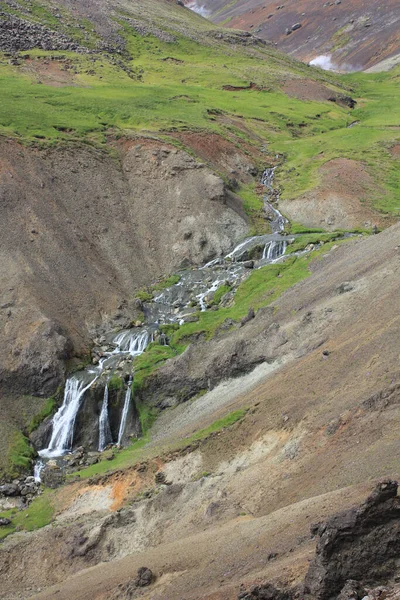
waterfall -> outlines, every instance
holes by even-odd
[[[41,481],[41,472],[43,469],[45,465],[44,465],[43,461],[39,460],[35,463],[34,468],[34,478],[36,483],[40,483]]]
[[[121,444],[125,429],[131,398],[131,393],[132,377],[129,377],[128,387],[126,391],[124,405],[122,413],[119,431],[117,445],[120,446]]]
[[[265,186],[269,193],[265,197],[264,204],[265,202],[265,209],[273,214],[275,218],[272,220],[271,224],[272,232],[277,233],[284,231],[285,226],[288,222],[286,218],[281,214],[279,210],[274,207],[269,201],[271,192],[272,193],[275,191],[273,185],[275,175],[275,171],[276,167],[271,168],[267,168],[264,172],[261,178],[261,184]],[[277,200],[279,199],[279,195],[276,191]]]
[[[274,261],[278,258],[285,254],[287,246],[287,242],[284,240],[273,241],[269,242],[265,245],[262,258],[270,261]]]
[[[132,332],[131,330],[122,332],[119,333],[114,340],[114,343],[117,347],[114,353],[119,353],[126,352],[133,356],[139,355],[143,353],[147,346],[152,340],[152,335],[148,330],[144,329],[138,332],[136,331]]]
[[[208,294],[217,290],[220,285],[221,285],[222,281],[218,280],[216,280],[209,289],[208,289],[204,292],[196,296],[199,300],[200,307],[202,312],[206,311],[206,305],[204,301]]]
[[[109,421],[108,410],[108,385],[105,386],[104,394],[101,412],[99,418],[99,445],[98,449],[101,453],[108,444],[112,442],[112,438],[111,433]]]
[[[49,458],[60,456],[71,450],[73,441],[75,420],[83,397],[85,393],[91,386],[97,378],[92,379],[87,385],[82,381],[74,377],[72,377],[67,380],[65,388],[63,403],[53,418],[53,429],[52,434],[48,448],[41,450],[38,455]]]

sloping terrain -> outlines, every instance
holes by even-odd
[[[291,585],[303,578],[315,543],[309,533],[310,524],[364,499],[377,477],[398,475],[397,436],[399,388],[398,295],[393,282],[399,279],[399,225],[366,240],[356,239],[326,251],[312,263],[312,275],[286,293],[267,310],[259,312],[255,319],[234,333],[193,348],[189,360],[183,354],[176,365],[163,367],[166,379],[176,374],[176,390],[183,385],[178,377],[195,378],[220,356],[226,357],[233,373],[236,359],[244,363],[257,353],[267,358],[269,374],[265,364],[249,374],[164,414],[154,429],[153,439],[139,454],[125,449],[126,469],[95,477],[103,462],[89,469],[92,478],[71,484],[46,497],[58,514],[54,525],[33,534],[16,534],[4,542],[2,554],[3,598],[29,597],[40,588],[56,584],[37,598],[118,598],[118,586],[130,580],[140,566],[148,566],[158,577],[150,597],[232,598],[255,582],[272,581]],[[228,413],[244,408],[248,410],[235,424],[207,434],[207,426]],[[101,562],[98,566],[62,582],[76,572]],[[18,563],[24,567],[24,577],[10,565]],[[162,470],[164,479],[153,479]],[[203,435],[192,436],[199,428]],[[278,334],[282,342],[273,342]]]
[[[14,428],[30,430],[32,416],[49,406],[47,400],[63,382],[66,370],[86,362],[95,327],[128,325],[135,317],[133,292],[184,265],[199,264],[227,250],[248,231],[268,232],[257,185],[264,167],[277,164],[282,200],[296,201],[285,209],[293,222],[326,229],[387,227],[398,212],[396,154],[391,150],[399,136],[396,127],[398,90],[395,73],[346,80],[308,69],[245,33],[222,30],[182,6],[170,2],[147,0],[140,5],[85,2],[59,5],[22,1],[1,3],[0,36],[0,148],[2,264],[1,339],[2,461],[10,448],[24,446]],[[349,182],[362,172],[365,183],[338,189],[328,197],[331,209],[310,215],[310,207],[332,189],[332,177],[321,177],[327,163],[339,154],[346,162]],[[357,109],[348,109],[349,93],[358,99]]]
[[[397,430],[399,418],[399,193],[399,67],[384,73],[338,75],[311,68],[247,32],[223,29],[172,0],[144,0],[140,2],[4,0],[0,1],[0,348],[0,474],[8,483],[0,489],[0,597],[9,600],[36,598],[127,600],[133,597],[232,599],[266,580],[289,586],[303,581],[315,546],[309,525],[364,499],[379,478],[399,475]],[[61,402],[65,376],[97,366],[110,347],[109,338],[127,328],[141,332],[160,292],[180,285],[184,272],[192,276],[193,289],[185,319],[177,319],[181,303],[172,295],[169,307],[176,321],[158,323],[153,340],[116,375],[119,397],[131,399],[138,413],[138,438],[107,446],[101,454],[92,434],[75,436],[85,446],[64,458],[71,461],[65,473],[50,456],[48,487],[26,481],[36,454],[29,440],[39,439]],[[247,253],[237,285],[227,280],[229,269],[239,266],[229,250],[251,234],[258,242]],[[218,288],[198,296],[195,278],[208,260],[219,270]],[[103,388],[93,393],[90,417],[99,431],[99,403],[117,398]],[[313,17],[318,24],[335,10],[348,20],[350,7],[345,1],[322,8]],[[139,567],[150,567],[156,578],[145,591],[132,583]],[[365,35],[373,26],[363,28],[354,57],[374,65]],[[263,257],[273,239],[293,256]],[[308,27],[303,23],[284,40],[294,44]],[[214,273],[204,268],[204,280],[212,287]],[[374,48],[393,38],[390,27]],[[352,52],[346,38],[340,57]],[[286,20],[289,5],[276,11]],[[72,430],[84,420],[72,419]],[[276,234],[273,214],[281,225]]]
[[[282,3],[269,0],[262,2],[258,0],[237,0],[230,2],[222,0],[187,1],[188,6],[214,22],[230,28],[245,30],[273,43],[280,50],[307,62],[320,57],[318,64],[326,68],[335,68],[345,72],[362,70],[378,65],[387,59],[394,58],[398,60],[400,48],[398,2],[394,0],[389,0],[383,3],[379,0],[349,0],[326,2],[311,0],[287,0]]]

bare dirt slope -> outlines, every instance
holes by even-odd
[[[202,263],[210,256],[226,251],[247,232],[247,222],[239,201],[210,170],[184,152],[154,141],[142,139],[122,144],[114,149],[114,156],[81,145],[43,150],[28,148],[11,141],[2,141],[0,147],[0,191],[1,219],[0,278],[1,286],[0,329],[1,360],[0,364],[1,418],[4,424],[21,416],[21,404],[13,400],[13,394],[28,393],[49,396],[63,380],[66,358],[86,353],[92,328],[105,323],[126,324],[132,319],[132,302],[135,290],[175,271],[179,266]],[[7,444],[7,426],[0,445]]]
[[[360,70],[370,67],[398,53],[400,44],[399,31],[399,13],[397,0],[389,0],[383,3],[379,0],[344,0],[340,2],[321,2],[313,0],[287,0],[283,2],[252,0],[239,0],[233,3],[222,0],[200,0],[188,3],[196,10],[203,9],[202,14],[219,24],[232,28],[246,30],[277,45],[280,50],[307,62],[319,55],[332,55],[332,62],[344,70]],[[292,26],[300,23],[300,28],[290,32]]]
[[[259,366],[252,379],[239,380],[210,395],[166,413],[159,423],[152,442],[145,450],[141,464],[128,470],[67,487],[59,493],[59,515],[57,524],[33,534],[17,534],[5,541],[1,552],[2,598],[30,597],[39,588],[55,585],[36,597],[110,600],[118,597],[118,585],[131,579],[139,566],[148,566],[158,575],[157,583],[139,598],[236,598],[241,586],[269,579],[292,583],[304,577],[314,545],[308,526],[335,511],[360,501],[372,487],[376,478],[400,474],[397,433],[400,416],[399,341],[399,301],[397,291],[400,272],[399,224],[366,240],[354,240],[332,250],[313,264],[313,275],[285,293],[270,311],[260,311],[255,319],[233,333],[178,357],[173,371],[170,364],[162,369],[165,377],[190,380],[201,376],[200,369],[209,373],[221,356],[233,372],[237,361],[250,365],[255,357],[264,357],[271,365],[268,373]],[[170,452],[180,438],[241,406],[250,408],[245,417],[233,426],[183,451]],[[169,485],[154,485],[154,473],[162,469]],[[150,498],[142,499],[145,490],[152,490]],[[120,513],[114,511],[127,503]]]

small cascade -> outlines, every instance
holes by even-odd
[[[112,438],[110,426],[109,422],[108,407],[108,394],[109,396],[108,387],[107,383],[104,390],[104,394],[102,406],[99,418],[99,444],[98,449],[101,453],[105,449],[108,444],[112,442]]]
[[[131,398],[131,392],[132,380],[133,382],[132,376],[130,376],[127,389],[126,391],[124,405],[122,413],[117,443],[118,447],[121,445],[123,436],[125,431],[126,423],[129,409]]]
[[[45,466],[44,462],[41,460],[39,460],[35,463],[34,468],[34,478],[36,483],[40,483],[41,481],[41,473],[43,469]]]
[[[96,376],[88,383],[73,376],[67,380],[65,388],[63,404],[54,416],[53,421],[53,429],[52,434],[48,448],[41,450],[38,454],[43,457],[49,458],[61,456],[71,450],[73,441],[74,429],[76,417],[80,407],[81,401],[85,393],[92,385],[97,378]]]
[[[209,294],[216,291],[218,288],[223,282],[221,280],[217,280],[213,282],[212,286],[205,291],[200,294],[196,296],[198,298],[200,306],[202,312],[206,311],[205,297],[206,298],[208,294]]]
[[[113,343],[117,346],[114,353],[121,353],[126,352],[133,356],[141,355],[152,340],[153,336],[147,329],[142,329],[139,331],[134,331],[130,330],[121,332],[114,339]]]
[[[279,240],[275,241],[270,241],[265,245],[262,258],[272,262],[276,260],[285,254],[287,246],[287,241],[283,240]]]
[[[264,202],[266,212],[272,213],[274,217],[271,222],[271,228],[274,233],[279,233],[283,232],[288,221],[271,203],[271,195],[274,194],[278,202],[280,196],[273,186],[275,174],[276,167],[272,168],[267,168],[264,172],[261,178],[261,184],[267,188],[267,194],[265,195]]]

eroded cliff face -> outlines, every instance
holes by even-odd
[[[176,271],[180,266],[203,263],[210,257],[225,252],[247,232],[247,223],[238,198],[224,188],[223,181],[185,152],[152,140],[141,139],[122,143],[111,154],[82,145],[43,149],[25,147],[13,141],[2,141],[0,145],[0,197],[1,215],[0,280],[1,284],[0,327],[1,360],[0,365],[0,388],[3,396],[26,394],[50,396],[63,381],[66,360],[74,356],[84,356],[89,346],[91,330],[103,323],[123,324],[133,318],[132,301],[136,290],[161,276]],[[13,418],[12,413],[19,410],[14,402],[8,402],[7,408],[0,407],[8,419]]]

